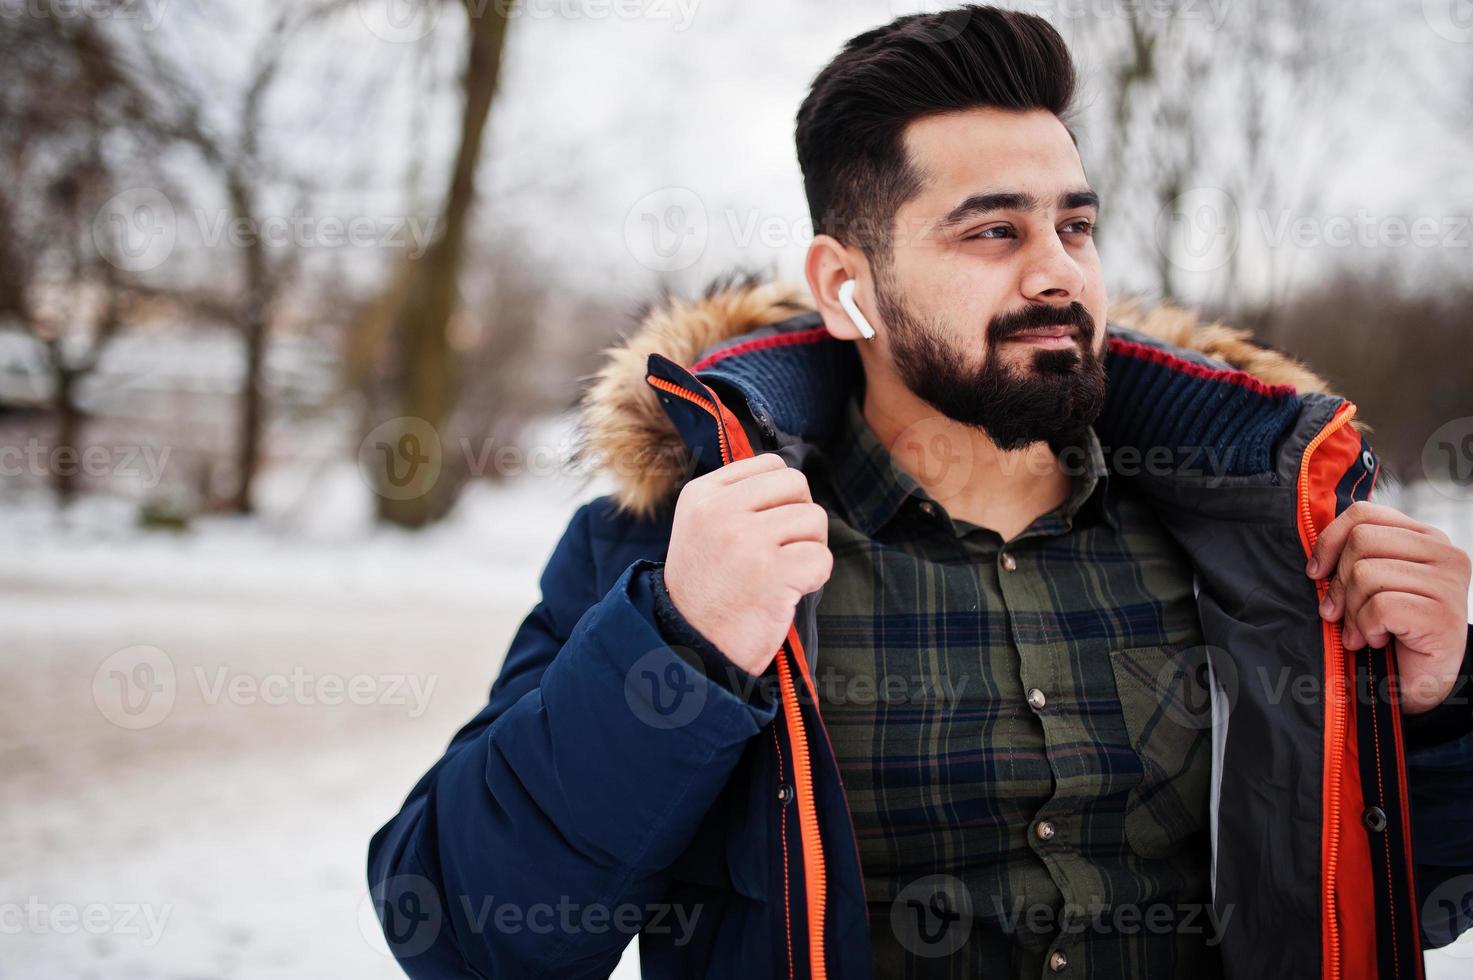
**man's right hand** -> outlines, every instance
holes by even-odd
[[[832,572],[833,558],[827,547],[828,516],[823,507],[813,502],[806,477],[775,454],[765,453],[729,464],[685,484],[677,501],[664,572],[666,590],[679,613],[735,665],[753,676],[762,675],[786,637],[799,599],[823,586]]]

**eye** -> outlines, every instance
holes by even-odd
[[[1011,226],[1005,225],[995,225],[983,229],[976,233],[966,236],[965,240],[977,240],[982,239],[1001,240],[1006,238],[1015,237]]]
[[[1063,227],[1066,232],[1088,235],[1093,235],[1094,224],[1090,219],[1084,218],[1079,218],[1066,223]]]

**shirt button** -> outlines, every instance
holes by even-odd
[[[935,517],[937,509],[935,504],[929,501],[922,501],[919,506],[922,512],[929,516]]]
[[[1056,950],[1051,953],[1049,957],[1048,964],[1050,970],[1055,973],[1061,973],[1068,967],[1068,959],[1066,955],[1063,951]]]
[[[1036,710],[1040,710],[1044,708],[1047,702],[1044,692],[1037,688],[1032,688],[1027,693],[1027,700],[1029,705]]]
[[[1047,841],[1052,839],[1055,835],[1056,831],[1055,826],[1051,821],[1045,820],[1038,822],[1035,827],[1035,834],[1041,840]]]
[[[1017,563],[1015,557],[1009,552],[1004,552],[1001,557],[1001,563],[1004,570],[1009,571],[1014,571],[1017,567]]]

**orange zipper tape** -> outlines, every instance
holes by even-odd
[[[798,809],[800,839],[802,844],[810,971],[813,980],[826,980],[826,959],[824,945],[824,930],[826,910],[826,865],[819,828],[813,786],[811,757],[796,686],[784,649],[779,648],[776,658],[784,718],[792,744],[795,799]],[[650,375],[646,380],[652,386],[696,405],[711,415],[717,426],[723,465],[755,455],[745,434],[729,411],[713,398],[705,398],[665,379]],[[785,646],[792,655],[809,690],[813,690],[803,649],[794,625],[790,625]]]

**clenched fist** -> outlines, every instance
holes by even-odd
[[[1342,622],[1344,645],[1353,650],[1368,646],[1379,650],[1395,637],[1402,709],[1409,716],[1428,711],[1440,704],[1455,687],[1468,640],[1468,597],[1473,560],[1440,529],[1413,519],[1390,506],[1358,500],[1333,520],[1317,538],[1306,573],[1316,577],[1334,575],[1320,610],[1325,620]]]
[[[681,615],[738,667],[755,677],[764,673],[785,638],[801,597],[819,589],[832,573],[833,559],[827,547],[828,517],[823,507],[813,502],[806,477],[774,454],[767,453],[729,464],[686,484],[677,501],[663,578],[670,596]]]

